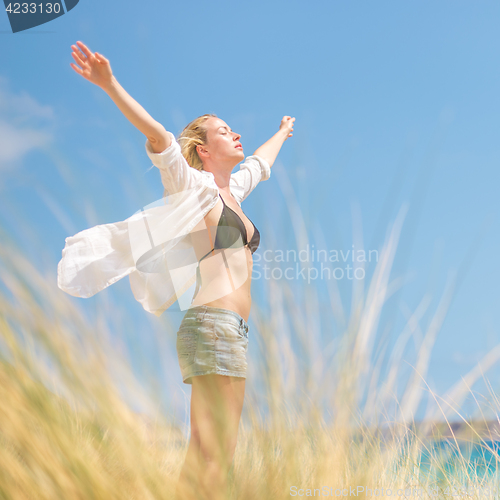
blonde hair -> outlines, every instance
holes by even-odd
[[[190,166],[198,170],[203,170],[203,164],[196,150],[196,146],[206,144],[207,138],[207,131],[204,125],[208,118],[213,117],[217,118],[216,114],[206,114],[201,116],[200,116],[188,124],[182,131],[177,140],[181,148],[182,154]]]

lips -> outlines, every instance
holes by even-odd
[[[242,149],[242,145],[241,144],[237,144],[235,147],[235,148],[240,149]]]

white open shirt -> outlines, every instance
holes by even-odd
[[[88,298],[128,275],[133,295],[146,311],[159,316],[177,300],[181,310],[188,309],[193,299],[192,294],[186,293],[195,282],[198,263],[191,238],[192,233],[204,227],[204,217],[219,201],[219,190],[212,173],[191,168],[181,153],[181,148],[172,133],[168,132],[172,141],[170,146],[161,153],[154,153],[148,139],[145,145],[147,154],[155,166],[160,169],[162,183],[165,189],[163,198],[143,208],[124,221],[100,225],[82,231],[73,236],[66,238],[61,260],[58,264],[58,287],[69,294],[77,297]],[[250,194],[260,181],[269,179],[271,170],[268,162],[258,156],[253,155],[246,158],[237,172],[230,176],[230,190],[239,205]]]

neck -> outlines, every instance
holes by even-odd
[[[231,174],[232,171],[236,165],[233,161],[229,161],[225,163],[218,162],[217,165],[211,164],[209,163],[204,165],[204,170],[213,173],[215,182],[220,189],[225,190],[229,190]]]

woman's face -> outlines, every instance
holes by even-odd
[[[221,118],[209,117],[204,124],[207,130],[207,143],[201,147],[203,151],[208,153],[211,160],[215,162],[227,163],[229,161],[234,161],[234,166],[244,159],[243,147],[239,141],[241,135],[234,132],[231,129]],[[202,160],[207,157],[202,154],[199,155]]]

